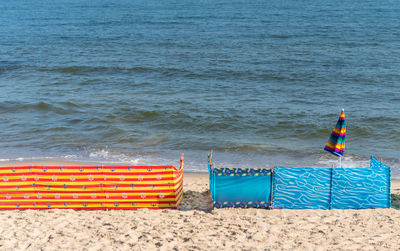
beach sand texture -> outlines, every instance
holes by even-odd
[[[0,211],[1,226],[0,231],[0,250],[7,250],[129,250],[290,250],[294,249],[307,250],[398,250],[400,246],[400,210],[390,209],[346,210],[272,210],[250,209],[227,209],[213,210],[208,188],[208,174],[192,174],[184,173],[184,197],[179,210],[92,210],[10,210]],[[395,180],[392,184],[392,193],[400,194],[400,182]]]

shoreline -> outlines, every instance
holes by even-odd
[[[17,167],[22,166],[84,166],[112,166],[114,165],[107,164],[103,164],[100,162],[94,162],[96,161],[90,162],[69,161],[61,160],[36,160],[34,161],[24,161],[0,162],[0,167],[4,167],[13,166]],[[208,173],[206,169],[204,172],[191,170],[186,170],[184,169],[183,173],[186,174],[203,175],[207,175]],[[398,180],[400,183],[400,177],[395,177],[391,176],[391,181],[397,182]],[[119,166],[130,166],[127,164],[123,164]],[[178,165],[174,167],[178,168]]]

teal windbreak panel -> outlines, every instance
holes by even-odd
[[[210,190],[213,203],[215,208],[232,207],[278,208],[285,209],[354,209],[377,208],[390,208],[390,168],[371,156],[371,166],[364,168],[318,168],[296,167],[274,167],[273,172],[269,169],[215,168],[211,165],[211,158],[209,158],[209,169]]]
[[[274,167],[273,188],[273,208],[292,209],[328,209],[330,205],[330,200],[331,192],[330,188],[331,184],[331,168],[313,168],[291,167]]]
[[[371,166],[364,168],[312,168],[290,167],[275,167],[273,178],[273,208],[292,209],[355,209],[378,208],[390,208],[390,168],[377,160],[371,156]]]
[[[267,208],[270,206],[271,198],[271,169],[247,169],[237,168],[233,169],[221,168],[210,168],[210,186],[214,207],[218,208],[227,207],[239,207],[244,208],[248,207],[261,208]]]
[[[390,208],[390,168],[372,157],[371,160],[371,168],[333,168],[332,197],[332,208],[337,209],[355,209],[378,208]]]

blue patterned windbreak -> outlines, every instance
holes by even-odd
[[[370,168],[334,168],[333,171],[332,194],[332,208],[339,209],[350,209],[373,208],[386,208],[390,207],[390,168],[372,157]]]
[[[331,168],[313,168],[291,167],[274,167],[273,184],[273,208],[300,209],[325,209],[329,208],[330,200]]]
[[[275,167],[273,178],[273,208],[300,209],[354,209],[377,208],[386,208],[390,207],[390,168],[377,160],[372,156],[370,168],[317,168]]]

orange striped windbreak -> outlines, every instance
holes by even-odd
[[[183,180],[182,174],[183,170],[183,153],[179,169],[172,166],[55,166],[36,166],[0,167],[0,209],[42,209],[59,208],[82,209],[126,209],[149,208],[177,208],[182,198]]]

